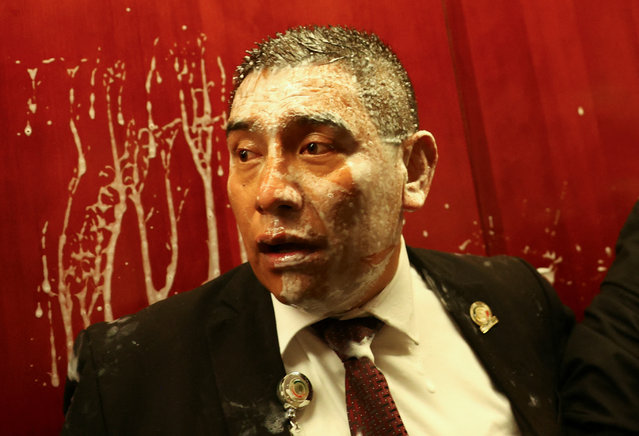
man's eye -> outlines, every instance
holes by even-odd
[[[316,142],[310,142],[303,147],[300,151],[300,154],[318,155],[326,153],[333,149],[329,145]]]
[[[246,162],[255,157],[255,153],[250,151],[246,149],[238,149],[236,152],[238,157],[241,162]]]

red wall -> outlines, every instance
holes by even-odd
[[[0,414],[0,434],[57,434],[62,423],[61,400],[69,342],[84,325],[132,312],[165,295],[186,290],[241,262],[237,233],[225,192],[227,159],[222,128],[232,70],[245,49],[264,36],[298,24],[343,24],[374,31],[394,47],[415,83],[422,126],[436,135],[441,160],[426,208],[408,217],[405,235],[410,244],[449,251],[522,256],[538,267],[554,266],[557,292],[579,315],[593,296],[613,257],[616,234],[639,193],[639,129],[635,120],[639,109],[639,4],[630,0],[604,4],[590,0],[555,2],[397,0],[388,2],[317,0],[313,2],[160,0],[156,1],[113,0],[103,2],[23,0],[0,4],[0,133],[4,141],[0,149],[0,270],[3,285],[0,295]],[[207,218],[207,200],[213,213]]]

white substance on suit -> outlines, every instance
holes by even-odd
[[[370,336],[363,338],[360,342],[352,341],[348,345],[348,347],[345,351],[346,356],[353,357],[358,359],[362,358],[367,357],[374,363],[374,357],[371,348],[371,344],[373,340],[374,336]]]

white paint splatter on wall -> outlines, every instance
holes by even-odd
[[[49,327],[50,379],[52,387],[60,384],[54,322],[53,309],[59,309],[64,331],[64,346],[67,362],[72,362],[75,333],[72,321],[79,317],[84,327],[101,320],[114,320],[112,284],[116,265],[116,248],[126,223],[134,223],[137,230],[146,300],[150,304],[167,297],[172,289],[178,266],[178,224],[189,188],[175,185],[170,169],[175,146],[186,144],[202,184],[207,236],[208,261],[206,281],[220,274],[217,228],[213,187],[221,170],[219,149],[215,155],[214,145],[225,146],[223,141],[216,141],[215,135],[222,131],[226,122],[225,104],[226,74],[220,57],[216,57],[218,83],[210,80],[206,65],[205,36],[201,35],[192,43],[174,44],[167,54],[157,54],[159,39],[155,39],[144,85],[146,120],[139,124],[127,106],[127,93],[135,84],[127,83],[127,66],[121,59],[108,63],[102,59],[101,47],[93,62],[84,57],[78,64],[65,67],[69,83],[67,108],[56,108],[62,113],[68,110],[68,126],[76,153],[76,160],[66,193],[61,227],[57,232],[50,227],[55,217],[46,220],[41,229],[42,281],[37,290],[44,299]],[[158,67],[163,62],[164,71],[174,71],[179,105],[172,108],[175,118],[157,124],[152,101],[157,101],[156,86],[164,83]],[[169,253],[169,262],[161,267],[162,285],[156,286],[158,266],[153,264],[149,231],[154,228],[148,222],[161,209],[167,220],[166,240],[161,244]],[[32,94],[27,101],[28,116],[24,134],[31,135],[38,106],[37,95],[47,68],[64,68],[55,58],[41,60],[44,67],[26,67],[32,86]],[[146,205],[144,195],[152,165],[161,175],[163,189]],[[100,144],[90,143],[84,124],[103,122],[107,135]],[[110,159],[106,163],[92,160],[89,149],[103,147]],[[35,315],[38,320],[44,316],[42,302],[38,300]],[[93,201],[86,202],[86,191],[92,192]],[[212,105],[213,92],[220,104]],[[215,114],[214,107],[222,108]],[[125,221],[125,215],[134,218]]]
[[[208,276],[212,279],[220,274],[219,263],[217,226],[214,212],[213,179],[213,173],[211,161],[213,151],[214,131],[215,123],[222,126],[226,124],[226,111],[213,115],[209,91],[215,84],[207,78],[207,74],[205,62],[205,34],[196,39],[196,48],[199,52],[199,62],[193,61],[193,53],[188,53],[189,47],[180,49],[176,46],[169,52],[173,58],[174,69],[178,80],[182,86],[179,91],[180,111],[180,118],[182,130],[203,184],[205,201],[205,207],[207,211],[207,240],[209,251]],[[223,102],[226,91],[226,75],[220,58],[216,57],[220,76],[220,93]]]

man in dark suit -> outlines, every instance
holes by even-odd
[[[455,255],[405,247],[401,234],[404,212],[420,208],[426,200],[438,154],[431,134],[419,129],[412,84],[396,56],[375,36],[345,28],[296,28],[260,44],[237,69],[227,129],[230,163],[228,193],[250,262],[197,289],[168,299],[115,322],[94,325],[79,335],[65,394],[65,434],[286,434],[292,419],[301,435],[357,433],[354,419],[373,420],[354,417],[351,385],[343,387],[350,363],[368,362],[391,391],[383,399],[391,406],[397,434],[560,434],[556,393],[560,359],[573,322],[572,314],[561,304],[551,287],[524,261],[506,257],[485,258]],[[376,335],[351,343],[351,356],[333,353],[315,326],[323,319],[358,319],[371,316],[384,323]],[[276,393],[276,386],[288,370],[306,373],[315,390],[309,405],[288,416]]]
[[[562,407],[567,435],[616,435],[639,434],[639,203],[637,201],[621,231],[616,246],[616,256],[601,286],[601,293],[595,297],[585,313],[584,320],[576,326],[568,342],[566,354],[562,367]]]

